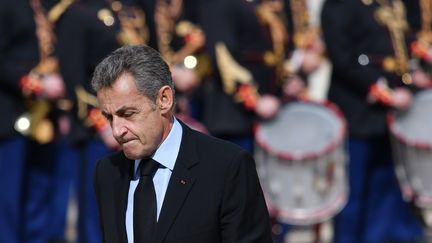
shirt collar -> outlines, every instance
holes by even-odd
[[[174,120],[173,125],[168,135],[156,151],[152,157],[156,161],[164,167],[169,169],[172,171],[174,167],[180,148],[181,140],[183,131],[181,126],[175,117]],[[135,161],[135,175],[136,173],[141,159]]]

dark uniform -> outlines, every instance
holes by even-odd
[[[206,35],[206,50],[211,58],[214,74],[209,80],[203,83],[203,122],[212,135],[232,141],[251,151],[253,147],[252,128],[254,117],[253,105],[249,107],[248,98],[242,99],[233,98],[242,92],[240,87],[247,89],[254,86],[260,94],[277,92],[273,67],[269,67],[264,64],[264,53],[272,49],[271,41],[258,20],[255,10],[257,3],[243,0],[202,0],[195,3],[198,23]],[[223,43],[236,62],[251,73],[253,80],[245,86],[241,86],[237,83],[233,85],[234,90],[228,91],[224,88],[226,80],[222,81],[221,71],[217,64],[216,55],[216,43]]]
[[[41,60],[39,41],[36,34],[40,27],[35,21],[35,13],[28,1],[1,1],[0,28],[2,33],[0,43],[0,75],[1,85],[0,94],[1,104],[5,112],[1,124],[2,154],[1,175],[3,188],[0,206],[2,211],[0,221],[1,229],[0,242],[46,242],[49,237],[48,231],[52,191],[53,181],[53,172],[56,168],[55,159],[56,144],[51,140],[56,135],[46,140],[41,144],[32,139],[22,137],[15,132],[23,128],[22,123],[16,123],[18,117],[29,111],[29,104],[34,104],[34,101],[45,98],[35,95],[23,97],[23,80],[38,65]],[[42,8],[53,5],[55,1],[44,1]],[[49,46],[56,43],[48,43]]]
[[[409,24],[412,29],[416,31],[420,30],[422,26],[421,14],[421,10],[420,1],[422,0],[416,1],[404,0],[404,5],[405,3],[406,9],[407,19]]]
[[[329,57],[333,64],[333,70],[331,84],[329,92],[329,99],[338,105],[345,115],[348,122],[349,134],[349,172],[350,194],[347,206],[335,219],[335,242],[377,242],[410,241],[417,239],[422,236],[420,225],[411,214],[407,205],[402,199],[394,173],[386,123],[386,115],[390,108],[386,105],[368,100],[369,92],[378,79],[384,77],[388,80],[388,85],[392,88],[405,86],[402,82],[402,73],[391,70],[385,67],[385,58],[395,56],[391,37],[387,27],[377,21],[377,10],[380,6],[379,2],[387,1],[335,0],[327,0],[324,6],[322,16],[322,26]],[[407,31],[401,34],[406,39]],[[399,2],[395,0],[387,2]]]
[[[3,114],[0,120],[0,185],[1,189],[0,204],[0,242],[22,242],[19,238],[19,233],[22,227],[21,214],[22,193],[26,148],[26,140],[14,130],[14,126],[15,120],[25,111],[24,102],[21,90],[18,84],[21,77],[28,73],[37,63],[39,58],[38,53],[38,49],[32,10],[26,1],[14,1],[14,2],[2,0],[0,11],[0,50],[0,106]]]

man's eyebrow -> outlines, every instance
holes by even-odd
[[[124,106],[122,106],[114,112],[117,114],[122,113],[126,112],[124,111],[128,109],[128,107],[127,107],[123,105]]]
[[[122,106],[114,112],[116,113],[114,114],[122,114],[129,110],[136,110],[136,108],[134,107],[124,105]]]
[[[135,110],[136,108],[123,105],[123,106],[118,109],[113,113],[116,114],[120,114],[120,115],[124,113],[128,110]],[[106,117],[107,118],[111,116],[112,116],[112,114],[107,112],[103,110],[101,110],[102,115]]]
[[[114,113],[118,115],[121,115],[127,112],[128,111],[137,111],[138,109],[136,107],[124,105],[123,106],[116,110]]]
[[[101,110],[102,115],[105,117],[111,116],[110,115],[110,114],[103,110]]]

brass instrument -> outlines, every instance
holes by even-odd
[[[47,116],[51,110],[51,105],[45,100],[37,100],[30,102],[32,103],[29,107],[27,112],[21,115],[16,121],[14,126],[15,130],[26,136],[28,136],[35,140],[40,144],[44,144],[48,143],[53,140],[54,136],[54,127],[51,121]]]

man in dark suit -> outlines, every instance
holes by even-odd
[[[227,142],[198,133],[181,123],[173,116],[174,90],[168,67],[157,52],[144,45],[122,47],[103,60],[96,68],[92,82],[93,87],[97,93],[102,113],[110,123],[114,137],[121,145],[122,151],[100,160],[97,164],[94,177],[94,183],[100,214],[104,242],[140,242],[139,237],[144,242],[237,242],[271,242],[270,226],[268,213],[252,157],[244,150]],[[149,163],[157,166],[147,173],[143,172]],[[138,203],[145,199],[147,203]]]

